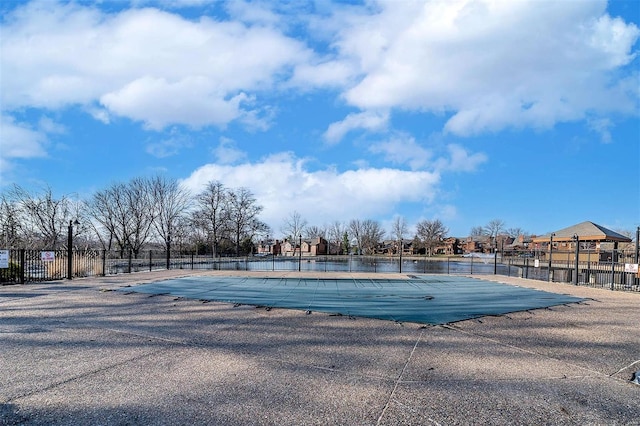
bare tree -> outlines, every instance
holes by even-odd
[[[92,223],[97,236],[105,249],[111,249],[114,239],[121,256],[124,256],[125,250],[130,249],[136,257],[150,236],[154,215],[150,194],[149,182],[142,178],[135,178],[126,183],[116,183],[104,190],[96,192],[90,200],[86,203],[88,215],[93,219]]]
[[[521,235],[525,235],[525,231],[521,228],[516,228],[518,227],[514,228],[510,228],[505,230],[506,235],[510,237],[516,238]]]
[[[379,222],[369,219],[368,219],[361,222],[361,247],[364,254],[374,254],[376,248],[380,242],[380,241],[384,239],[385,232],[382,228]]]
[[[219,240],[223,233],[223,231],[228,224],[227,200],[228,192],[222,183],[217,181],[211,181],[207,183],[204,191],[197,196],[196,200],[199,207],[195,217],[198,219],[198,223],[205,229],[211,241],[214,258],[217,254],[217,247]]]
[[[248,245],[251,245],[251,250],[253,247],[253,245],[256,238],[264,240],[270,235],[272,231],[270,227],[265,223],[261,221],[256,217],[248,223],[245,233],[244,239],[246,240]],[[245,250],[245,252],[249,253],[249,250]]]
[[[0,244],[6,248],[17,248],[22,242],[24,238],[21,238],[22,230],[20,212],[16,203],[5,194],[0,194]]]
[[[163,176],[156,176],[149,181],[149,188],[154,209],[154,215],[153,226],[164,243],[166,252],[166,268],[170,269],[170,253],[172,240],[176,238],[178,229],[178,224],[189,206],[190,200],[190,195],[188,191],[179,185],[177,181],[173,179],[169,179]]]
[[[113,202],[122,198],[120,196],[116,197],[115,196],[119,189],[123,189],[125,185],[117,184],[107,189],[94,193],[91,199],[85,202],[86,210],[86,215],[89,219],[88,221],[93,229],[103,249],[108,250],[112,249],[113,240],[116,239],[118,245],[122,250],[125,244],[126,238],[117,216],[118,208],[123,206],[122,211],[125,212],[124,203],[116,204]]]
[[[156,210],[153,205],[153,201],[148,179],[142,178],[134,178],[127,184],[124,193],[125,207],[128,213],[121,218],[122,223],[127,223],[128,232],[125,244],[131,248],[136,257],[147,242],[151,234],[152,226],[155,216]]]
[[[505,223],[501,220],[497,219],[493,219],[484,227],[484,231],[485,235],[489,236],[490,240],[494,243],[494,249],[496,248],[498,235],[505,229]]]
[[[232,238],[236,247],[236,255],[239,255],[242,236],[250,235],[261,227],[258,218],[258,214],[262,211],[263,207],[257,204],[254,195],[246,188],[239,188],[229,192],[229,196],[227,200],[228,204],[228,212],[229,222],[232,232]]]
[[[314,226],[307,226],[305,229],[305,238],[312,239],[321,238],[326,239],[326,236],[327,232],[325,228],[313,225]]]
[[[419,222],[416,226],[416,231],[417,235],[421,240],[427,250],[427,253],[430,257],[433,253],[433,249],[438,243],[444,239],[449,231],[447,227],[438,219],[432,220],[424,220]]]
[[[363,231],[362,226],[362,222],[358,219],[352,219],[349,223],[348,230],[351,237],[355,239],[358,252],[358,254],[362,254]]]
[[[342,244],[344,235],[346,231],[345,225],[338,221],[334,221],[328,228],[328,232],[329,252],[331,252],[330,248],[332,244],[336,249],[337,254],[342,246]]]
[[[211,236],[206,218],[201,210],[195,210],[190,212],[189,217],[189,233],[191,242],[197,247],[198,255],[202,251],[206,254],[206,247],[213,247]]]
[[[349,235],[355,240],[358,251],[358,254],[371,254],[375,252],[375,249],[378,244],[384,237],[385,233],[379,222],[369,219],[364,220],[354,219],[350,221],[348,229],[349,231]]]
[[[405,236],[407,234],[408,228],[407,224],[403,216],[396,216],[393,222],[392,227],[391,233],[393,238],[397,240],[402,240]]]
[[[521,228],[510,228],[505,231],[507,236],[512,238],[517,239],[521,236],[526,237],[528,236],[528,232]],[[499,235],[498,238],[498,242],[500,242],[504,244],[505,237],[503,235]]]
[[[407,225],[405,219],[401,216],[396,216],[393,222],[392,227],[391,234],[394,239],[398,244],[398,252],[403,251],[405,234],[407,233]]]
[[[303,218],[299,212],[293,211],[288,218],[285,219],[282,227],[281,231],[285,237],[289,238],[294,240],[305,233],[305,229],[307,225],[307,221]]]
[[[483,227],[481,226],[476,226],[472,228],[469,235],[472,236],[476,236],[474,237],[485,235],[485,231]]]
[[[39,240],[39,246],[44,247],[58,249],[64,240],[63,236],[67,234],[67,228],[69,221],[72,217],[71,205],[68,197],[64,196],[58,198],[54,197],[51,188],[47,187],[42,194],[32,194],[17,185],[12,189],[12,195],[15,200],[24,220],[23,228],[27,233],[31,233],[33,240]]]
[[[184,253],[188,247],[190,252],[192,247],[193,248],[195,240],[193,237],[192,226],[191,222],[189,218],[186,214],[182,214],[184,215],[180,215],[175,224],[174,229],[174,235],[171,242],[173,249],[177,248],[178,253]]]

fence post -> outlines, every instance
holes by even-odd
[[[614,248],[612,251],[611,264],[612,264],[611,275],[611,281],[610,290],[614,290],[615,269],[615,255],[616,253]]]
[[[72,221],[69,221],[68,232],[67,256],[67,279],[70,280],[72,279],[72,248],[73,238],[72,234],[73,230]]]
[[[152,254],[152,250],[149,250],[149,270],[151,273],[152,269],[153,261]]]
[[[495,250],[494,253],[494,275],[498,274],[497,273],[497,250]]]
[[[551,233],[550,235],[549,250],[548,272],[548,280],[549,282],[553,282],[552,260],[553,250],[553,238],[555,235],[555,233]]]
[[[575,241],[575,264],[573,282],[574,285],[578,285],[579,263],[579,236],[575,233],[572,239]]]
[[[106,276],[106,249],[103,249],[102,252],[102,272],[102,276]]]
[[[636,231],[635,246],[635,263],[638,264],[640,263],[640,226],[638,226]]]
[[[20,275],[20,283],[23,284],[25,283],[25,270],[26,250],[24,249],[20,249],[20,269],[19,267]]]

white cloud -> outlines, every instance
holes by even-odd
[[[0,117],[0,128],[2,132],[0,139],[0,150],[3,162],[13,158],[25,158],[46,157],[45,145],[47,144],[47,137],[45,132],[39,129],[33,129],[28,124],[16,122],[14,118],[10,116],[2,114]]]
[[[66,127],[63,125],[54,121],[54,120],[46,116],[42,116],[38,123],[38,127],[42,132],[52,134],[62,134],[66,133]]]
[[[246,153],[238,149],[236,143],[232,139],[225,137],[221,137],[219,143],[217,147],[212,150],[219,164],[233,164],[245,159],[246,159],[247,155]]]
[[[281,153],[266,158],[260,162],[235,165],[208,164],[195,171],[182,183],[194,193],[200,192],[206,183],[211,180],[221,181],[229,188],[246,187],[250,189],[264,208],[261,218],[274,229],[280,229],[282,222],[292,211],[296,210],[311,223],[321,225],[335,220],[346,221],[355,217],[363,218],[367,217],[376,218],[392,215],[399,203],[429,203],[435,195],[440,181],[439,173],[420,171],[407,171],[386,168],[374,169],[374,168],[350,170],[342,172],[332,169],[313,171],[307,169],[305,160],[296,158],[291,153]]]
[[[272,25],[276,25],[282,23],[283,17],[274,12],[271,8],[271,4],[266,2],[254,1],[250,2],[242,0],[235,0],[225,4],[228,13],[236,19],[245,22]]]
[[[330,124],[324,135],[325,140],[331,144],[339,143],[347,133],[354,130],[361,129],[369,131],[380,131],[387,128],[389,117],[388,112],[381,111],[383,112],[365,111],[367,112],[349,114],[344,120]]]
[[[407,164],[414,170],[423,168],[429,164],[432,156],[432,152],[419,145],[411,135],[397,134],[385,141],[372,144],[368,149],[373,153],[379,153],[384,155],[385,159],[393,164],[398,164],[402,165]]]
[[[158,158],[164,158],[176,155],[184,148],[188,148],[192,146],[192,142],[190,138],[180,132],[180,130],[174,127],[168,131],[167,137],[158,141],[154,139],[153,141],[147,143],[146,148],[146,152]]]
[[[435,162],[435,169],[442,172],[474,172],[482,164],[488,161],[488,157],[483,153],[469,153],[466,149],[459,145],[455,144],[447,144],[448,158],[444,157]]]
[[[547,128],[559,122],[585,119],[586,112],[634,114],[638,104],[638,93],[621,88],[618,81],[626,73],[620,71],[635,55],[632,50],[640,34],[637,27],[606,15],[606,1],[554,2],[524,1],[504,2],[459,0],[446,2],[431,1],[374,2],[369,16],[349,10],[334,43],[340,60],[359,64],[362,78],[344,93],[347,103],[365,110],[395,108],[453,114],[444,129],[461,136],[496,131],[509,127]]]
[[[169,124],[186,124],[194,128],[198,128],[211,124],[222,126],[241,115],[241,103],[247,96],[242,93],[235,96],[230,99],[224,99],[223,95],[214,93],[215,89],[209,79],[195,77],[188,77],[174,83],[169,83],[164,79],[144,77],[131,82],[115,93],[108,93],[101,97],[101,104],[113,113],[136,120],[144,121],[147,128],[155,130],[161,130]]]
[[[252,117],[251,111],[258,106],[245,109],[242,101],[263,90],[271,89],[291,73],[296,64],[306,61],[312,54],[302,43],[284,35],[279,30],[263,25],[250,26],[236,21],[218,21],[205,17],[195,20],[188,20],[176,14],[150,8],[125,10],[117,13],[106,13],[94,7],[86,7],[75,4],[43,1],[19,6],[3,20],[0,64],[3,70],[1,98],[3,107],[9,110],[24,107],[56,109],[79,104],[95,111],[97,101],[107,110],[93,115],[105,123],[109,113],[144,122],[148,128],[157,129],[176,123],[197,127],[212,125],[222,126],[240,117]]]
[[[337,60],[327,60],[323,62],[300,64],[295,69],[291,80],[290,85],[299,89],[322,88],[337,88],[341,89],[348,85],[353,80],[357,74],[357,68],[347,61],[342,61]]]
[[[449,144],[438,148],[441,144],[436,144],[433,148],[427,149],[416,141],[412,136],[403,134],[396,134],[385,141],[372,144],[369,148],[370,152],[383,155],[385,160],[395,165],[407,165],[413,170],[433,170],[439,173],[454,172],[475,172],[480,165],[488,161],[488,157],[483,153],[471,153],[458,144]]]
[[[160,5],[167,8],[174,9],[186,8],[191,7],[202,6],[213,3],[216,0],[131,0],[132,5],[139,7],[149,5]]]
[[[612,138],[611,134],[610,129],[613,125],[613,124],[609,118],[601,118],[599,119],[595,119],[589,120],[589,125],[590,129],[599,134],[603,143],[612,143]]]
[[[111,120],[110,114],[109,113],[106,109],[93,107],[87,107],[86,112],[90,114],[93,118],[103,123],[104,124],[110,124]]]
[[[550,2],[529,1],[499,2],[486,0],[418,1],[372,1],[358,6],[327,3],[314,5],[317,15],[305,10],[313,7],[256,2],[234,1],[223,4],[230,18],[223,20],[202,16],[191,19],[151,7],[110,12],[76,3],[41,0],[17,6],[3,17],[0,65],[3,71],[0,100],[5,112],[32,107],[52,110],[78,105],[106,125],[114,115],[142,122],[148,129],[159,130],[177,123],[196,129],[210,125],[223,127],[234,120],[253,130],[265,130],[272,124],[274,109],[264,102],[274,102],[274,93],[283,88],[303,91],[328,88],[330,97],[341,92],[341,100],[361,110],[329,125],[323,137],[334,145],[352,130],[387,131],[393,109],[452,115],[443,130],[463,136],[523,127],[548,128],[560,122],[588,119],[595,124],[611,113],[636,114],[640,99],[636,76],[630,77],[626,68],[633,59],[640,31],[635,25],[606,15],[606,0]],[[133,5],[168,7],[201,6],[207,11],[206,0],[148,2],[140,0]]]

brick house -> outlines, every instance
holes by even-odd
[[[260,242],[257,246],[257,254],[262,255],[281,255],[281,242],[278,240],[268,239],[270,240],[264,240]]]
[[[281,246],[281,254],[284,256],[299,256],[300,254],[303,256],[309,256],[326,255],[328,246],[327,241],[323,238],[317,237],[313,239],[303,239],[301,244],[297,241],[293,241],[286,239]]]
[[[459,246],[459,239],[454,237],[449,237],[444,239],[434,248],[433,253],[436,255],[443,255],[450,256],[458,254],[461,252],[461,248]]]

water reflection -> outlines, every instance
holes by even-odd
[[[355,256],[350,258],[338,259],[325,258],[299,259],[266,258],[262,259],[238,259],[230,260],[220,259],[193,266],[198,269],[235,270],[262,271],[297,271],[328,272],[347,272],[394,273],[400,272],[410,274],[432,273],[437,274],[494,274],[494,260],[462,259],[448,259],[436,260],[432,259],[408,260],[403,259],[401,266],[398,259],[360,258]],[[508,265],[497,264],[497,273],[506,274]]]
[[[176,269],[270,271],[344,272],[393,273],[401,272],[407,274],[491,274],[495,273],[503,275],[522,276],[524,269],[506,264],[501,264],[499,258],[494,266],[494,258],[456,258],[424,259],[403,259],[401,266],[398,258],[382,258],[353,256],[347,257],[336,257],[332,256],[311,258],[257,257],[241,258],[209,258],[195,257],[175,258],[171,260],[171,269]],[[133,259],[130,263],[123,259],[115,260],[106,265],[107,274],[114,274],[150,270],[165,269],[166,265],[165,261],[158,260],[150,264],[148,259]],[[532,268],[527,268],[528,272],[533,273]]]

